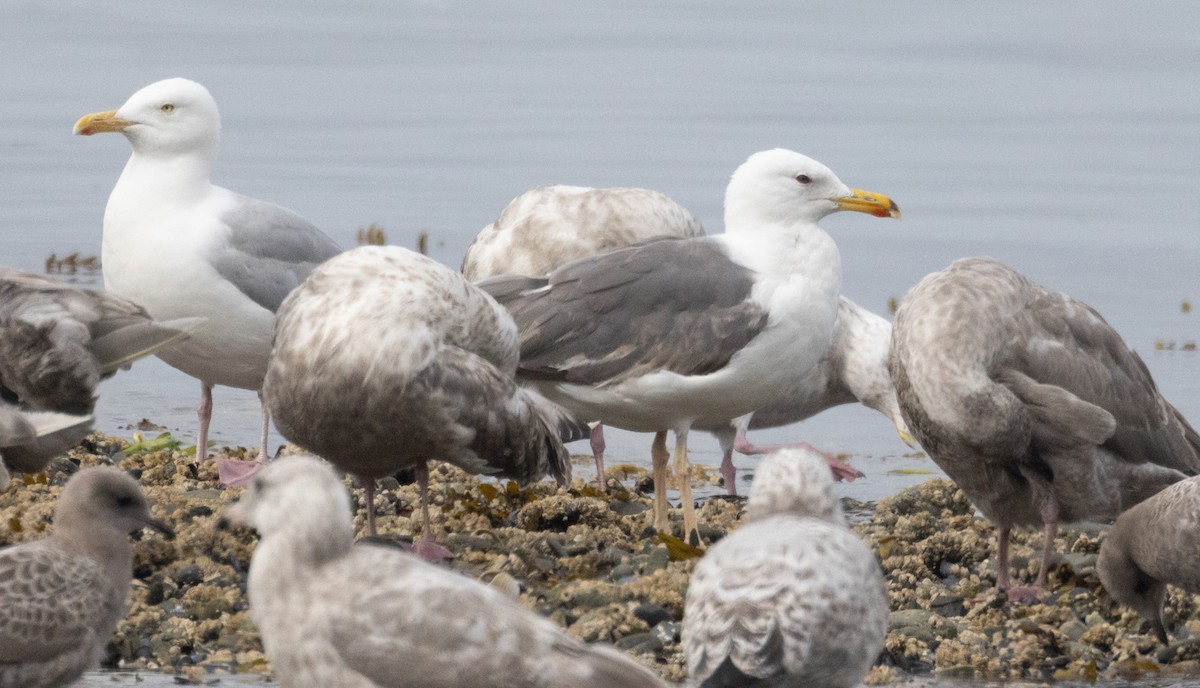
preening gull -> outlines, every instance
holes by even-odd
[[[546,619],[538,617],[496,589],[432,565],[391,546],[355,542],[347,492],[329,467],[310,456],[285,456],[271,463],[255,480],[245,496],[226,513],[228,523],[256,527],[261,537],[251,560],[247,587],[251,611],[280,684],[294,688],[337,686],[341,688],[475,686],[483,688],[516,686],[575,687],[666,686],[657,675],[609,646],[583,644]]]
[[[232,192],[209,182],[219,145],[220,119],[216,103],[205,87],[192,81],[175,77],[144,87],[117,110],[86,115],[75,124],[75,134],[120,132],[128,139],[133,151],[108,200],[103,223],[102,260],[106,290],[138,303],[157,319],[202,316],[209,321],[188,340],[157,353],[168,364],[201,380],[197,460],[206,456],[213,384],[261,391],[270,349],[274,313],[285,296],[318,264],[341,251],[335,243],[303,218],[281,207]],[[249,467],[222,460],[222,482],[235,482]],[[269,417],[264,403],[259,459],[266,457]]]
[[[7,485],[9,469],[25,473],[41,471],[50,459],[78,443],[90,430],[98,383],[139,358],[179,341],[203,324],[203,318],[185,318],[156,323],[140,306],[107,293],[77,289],[48,278],[0,266],[0,486]]]
[[[119,619],[125,614],[132,573],[132,554],[127,535],[149,526],[173,538],[171,528],[151,515],[149,506],[136,481],[115,467],[88,467],[71,477],[62,491],[54,513],[52,534],[43,539],[0,550],[0,688],[36,688],[69,685],[85,671],[96,667]]]
[[[542,277],[573,261],[661,236],[696,237],[705,235],[702,224],[693,214],[668,196],[654,190],[639,188],[596,188],[562,185],[535,187],[513,199],[495,221],[482,229],[466,250],[461,271],[472,282],[507,274]],[[590,438],[599,486],[605,487],[603,424],[598,422],[591,427]]]
[[[686,437],[692,427],[715,427],[765,406],[807,375],[830,346],[837,319],[841,269],[837,245],[816,223],[836,210],[854,210],[882,217],[898,217],[898,207],[887,197],[848,188],[825,166],[796,152],[777,149],[754,154],[733,173],[725,197],[725,234],[710,237],[657,239],[580,260],[553,272],[548,278],[500,277],[479,283],[511,310],[523,334],[518,375],[577,416],[639,432],[676,432],[675,471],[681,494],[685,538],[695,539],[696,520],[691,498]],[[667,530],[666,476],[667,454],[663,435],[657,435],[653,448],[656,529]]]
[[[746,437],[746,429],[778,427],[803,420],[836,406],[857,401],[881,413],[892,422],[901,440],[911,446],[915,444],[901,415],[898,401],[888,368],[891,333],[891,323],[842,295],[839,299],[837,320],[831,344],[815,367],[810,369],[807,376],[769,404],[756,410],[752,416],[735,419],[733,423],[707,429],[718,437],[723,455],[720,471],[730,494],[736,494],[736,470],[732,461],[733,450],[746,454],[763,454],[782,447],[753,445]],[[861,474],[846,463],[819,451],[838,478],[853,479]],[[794,446],[813,449],[802,443]]]
[[[1159,392],[1144,363],[1094,309],[1068,296],[1033,283],[1009,267],[990,258],[968,258],[924,278],[907,293],[896,315],[890,367],[906,423],[931,457],[998,529],[997,588],[1010,588],[1008,544],[1011,527],[1043,525],[1046,536],[1042,564],[1034,589],[1011,590],[1023,598],[1045,585],[1059,521],[1108,520],[1173,483],[1200,470],[1200,436]]]
[[[361,478],[366,489],[370,532],[374,535],[373,481],[407,467],[415,468],[422,496],[424,524],[422,543],[432,544],[426,496],[428,460],[444,460],[472,472],[530,482],[550,474],[562,484],[570,480],[569,454],[560,440],[586,436],[586,427],[531,390],[519,387],[514,380],[520,338],[511,317],[501,306],[457,272],[404,248],[365,246],[346,252],[318,267],[279,307],[273,353],[266,377],[265,398],[283,436]]]
[[[890,606],[883,575],[872,551],[846,526],[826,462],[817,452],[791,448],[769,454],[757,468],[742,525],[711,547],[696,565],[687,590],[682,630],[682,642],[691,681],[699,687],[736,686],[816,686],[837,688],[857,685],[880,654],[886,634]]]
[[[1101,546],[1096,570],[1106,591],[1119,602],[1133,608],[1149,621],[1153,632],[1164,645],[1169,642],[1163,618],[1163,605],[1169,583],[1191,593],[1200,593],[1200,477],[1193,477],[1171,485],[1121,514]]]

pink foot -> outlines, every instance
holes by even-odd
[[[821,456],[829,466],[835,480],[851,482],[866,475],[846,462],[831,454],[820,450],[808,443],[802,442],[791,445],[756,445],[750,442],[742,428],[738,428],[735,436],[734,449],[743,455],[752,455],[765,454],[780,449],[791,447],[805,449]]]
[[[1029,586],[1027,587],[1011,587],[1006,591],[1009,601],[1020,604],[1029,604],[1034,602],[1042,595],[1046,592],[1045,588],[1038,586]]]
[[[267,461],[257,460],[249,461],[232,459],[214,458],[217,464],[220,484],[226,487],[238,487],[245,486],[251,482],[257,474],[267,466]]]
[[[414,546],[414,554],[427,561],[435,563],[442,560],[453,558],[453,553],[447,548],[428,538],[421,538]]]

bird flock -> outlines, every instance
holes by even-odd
[[[496,590],[437,566],[451,551],[437,543],[427,504],[429,461],[446,461],[473,473],[518,481],[572,480],[568,442],[589,437],[600,489],[612,487],[604,469],[604,426],[652,434],[653,528],[707,548],[687,590],[682,635],[690,682],[698,686],[853,686],[861,680],[882,649],[890,606],[876,554],[844,523],[834,481],[861,476],[851,464],[805,443],[763,448],[747,438],[749,429],[787,425],[842,403],[860,402],[885,416],[905,443],[921,446],[997,529],[996,585],[1018,604],[1045,588],[1058,525],[1086,520],[1114,522],[1096,566],[1107,593],[1145,616],[1158,639],[1168,640],[1161,611],[1167,584],[1200,592],[1200,436],[1159,392],[1143,361],[1094,309],[988,258],[966,258],[922,279],[905,296],[892,323],[842,296],[839,247],[818,222],[838,210],[899,219],[899,206],[885,195],[848,187],[825,165],[788,149],[752,153],[731,175],[724,198],[724,233],[708,234],[691,212],[655,190],[545,186],[522,193],[470,244],[459,272],[402,247],[367,246],[345,251],[298,214],[211,184],[221,128],[216,102],[201,84],[177,77],[143,87],[119,108],[79,118],[75,134],[121,133],[133,149],[103,212],[102,258],[105,292],[80,291],[39,276],[0,267],[0,487],[15,473],[36,473],[89,432],[99,381],[151,353],[201,382],[196,461],[207,460],[213,385],[257,390],[263,408],[258,460],[241,461],[216,453],[222,484],[246,489],[221,521],[260,533],[246,583],[251,610],[278,679],[285,686],[661,686],[662,678],[612,647],[580,642]],[[94,666],[125,609],[132,567],[128,534],[149,527],[171,536],[130,476],[106,466],[79,471],[60,493],[49,537],[0,550],[0,687],[67,685]],[[740,528],[716,543],[703,543],[691,494],[687,436],[694,428],[717,435],[723,450],[721,474],[731,495],[736,489],[732,453],[762,454]],[[411,552],[374,540],[356,542],[351,501],[334,467],[359,478],[370,535],[377,535],[374,481],[411,468],[422,493],[422,535]],[[1047,536],[1040,573],[1030,586],[1016,586],[1009,571],[1009,536],[1014,527],[1042,528]],[[268,460],[267,436],[270,421],[305,454]],[[674,479],[680,509],[671,509],[666,486]]]

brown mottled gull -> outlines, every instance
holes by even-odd
[[[1148,620],[1157,638],[1165,644],[1169,641],[1163,619],[1163,606],[1168,584],[1175,585],[1190,593],[1200,593],[1200,477],[1193,477],[1174,484],[1126,511],[1119,516],[1101,546],[1097,568],[1100,579],[1106,591],[1119,602],[1132,608]]]
[[[1066,295],[1035,284],[1002,263],[986,258],[969,258],[924,278],[909,291],[898,311],[894,324],[891,369],[904,417],[915,436],[933,459],[998,529],[997,587],[1010,588],[1008,545],[1010,528],[1043,526],[1046,534],[1042,565],[1033,589],[1011,590],[1023,598],[1045,585],[1058,522],[1108,520],[1171,484],[1200,470],[1200,437],[1174,407],[1162,397],[1142,360],[1093,308]]]
[[[152,83],[132,95],[119,109],[85,115],[74,125],[76,135],[119,132],[127,138],[133,151],[107,202],[103,225],[102,262],[106,289],[141,305],[155,318],[206,317],[208,322],[187,341],[157,353],[165,362],[202,382],[196,459],[206,457],[213,384],[261,391],[270,351],[274,313],[286,295],[318,264],[341,251],[337,245],[308,221],[284,208],[213,185],[209,179],[218,153],[221,115],[207,88],[188,79],[174,78]],[[235,484],[255,467],[222,458],[218,462],[223,483]],[[264,402],[259,458],[266,458],[269,417]]]
[[[501,277],[479,283],[511,310],[523,335],[518,376],[535,384],[549,398],[583,419],[596,419],[631,431],[658,433],[652,452],[655,488],[655,527],[667,531],[665,430],[676,433],[675,466],[683,510],[684,537],[695,540],[697,527],[689,480],[686,436],[692,427],[714,427],[766,405],[808,374],[829,347],[836,324],[841,277],[840,256],[835,242],[816,223],[837,210],[853,210],[884,217],[898,217],[898,207],[887,197],[848,188],[824,165],[798,153],[777,149],[753,154],[732,176],[725,196],[725,234],[706,237],[657,239],[576,261],[543,278]]]
[[[404,248],[365,246],[344,253],[318,267],[280,306],[274,346],[263,392],[283,436],[361,478],[367,491],[367,514],[374,535],[373,481],[407,467],[415,468],[422,495],[425,543],[432,544],[426,501],[428,460],[444,460],[471,472],[524,481],[536,480],[548,474],[564,484],[570,477],[569,455],[561,440],[586,436],[586,427],[531,390],[519,387],[513,377],[517,363],[519,335],[510,315],[489,296],[453,270]]]
[[[328,466],[310,456],[287,456],[274,461],[255,480],[245,496],[226,513],[228,523],[256,527],[261,537],[251,560],[248,583],[251,612],[280,683],[291,688],[366,688],[416,686],[427,688],[474,686],[478,688],[524,686],[575,688],[666,687],[656,674],[608,646],[582,644],[546,619],[538,617],[495,588],[431,565],[392,546],[354,542],[347,491]]]
[[[711,547],[697,564],[687,590],[682,631],[683,646],[691,682],[703,688],[743,686],[813,686],[833,688],[857,686],[882,649],[888,623],[889,603],[882,573],[873,553],[845,524],[827,464],[818,453],[792,448],[770,453],[756,470],[742,525]]]
[[[535,187],[510,202],[495,221],[482,229],[466,250],[461,271],[472,282],[507,274],[542,277],[574,261],[657,237],[697,237],[705,234],[702,224],[691,212],[666,195],[653,190],[640,188],[596,188],[561,185]],[[597,422],[591,426],[590,438],[599,486],[605,487],[603,423]]]
[[[37,472],[52,458],[71,447],[89,432],[98,383],[133,361],[184,339],[204,322],[200,317],[158,322],[133,303],[104,292],[81,290],[38,275],[0,266],[0,456],[0,471]]]
[[[171,528],[153,517],[137,482],[114,467],[91,467],[80,470],[64,486],[54,513],[52,533],[46,538],[0,550],[0,688],[37,688],[67,685],[98,664],[104,648],[125,612],[132,573],[132,554],[127,535],[149,526],[173,538]]]

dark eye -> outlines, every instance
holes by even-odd
[[[160,106],[160,110],[165,113],[171,113],[175,109],[175,105],[171,103],[166,103]]]
[[[811,177],[805,174],[800,174],[795,177],[796,181],[802,184],[806,185],[811,183],[812,181]]]
[[[253,487],[256,492],[262,492],[265,488],[265,480],[260,477],[254,480]]]
[[[131,506],[133,503],[133,498],[130,496],[121,496],[116,499],[117,506],[123,508]]]

